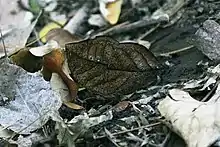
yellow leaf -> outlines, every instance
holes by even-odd
[[[40,37],[42,42],[46,42],[46,34],[51,30],[55,28],[60,28],[61,26],[55,23],[49,23],[43,27],[39,33],[39,37]],[[59,24],[64,25],[66,21],[58,21]]]
[[[68,102],[63,102],[63,104],[64,104],[68,107],[75,110],[80,110],[85,108],[81,106],[74,103]]]
[[[105,6],[105,8],[102,8],[103,5],[99,5],[101,6],[100,9],[104,17],[109,23],[113,25],[114,24],[116,24],[119,18],[121,12],[121,8],[123,1],[124,0],[114,0],[116,1],[106,3]],[[108,13],[103,12],[105,11],[107,10],[107,12]],[[102,10],[105,9],[106,9],[106,10]]]

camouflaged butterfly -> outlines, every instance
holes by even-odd
[[[132,93],[142,88],[149,86],[157,81],[157,77],[156,70],[159,65],[158,61],[152,53],[142,45],[134,43],[121,43],[109,37],[105,37],[97,37],[94,39],[89,39],[77,42],[71,43],[67,43],[65,46],[68,65],[71,73],[71,77],[82,87],[84,87],[93,93],[108,97],[124,95]]]

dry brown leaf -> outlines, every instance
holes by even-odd
[[[62,71],[62,67],[64,60],[64,56],[61,50],[57,49],[52,51],[49,54],[45,55],[43,59],[44,59],[44,64],[43,64],[45,68],[46,68],[52,72],[58,73],[61,69]]]
[[[21,67],[27,71],[30,72],[35,72],[41,69],[42,65],[42,58],[38,57],[35,56],[31,54],[28,50],[28,49],[25,48],[25,49],[20,50],[19,52],[11,56],[10,57],[10,58],[14,64],[15,64]]]
[[[111,1],[106,3],[100,0],[99,3],[100,1],[100,10],[105,19],[111,24],[112,24],[112,25],[117,23],[121,12],[121,8],[123,1],[124,0],[119,0]]]
[[[117,112],[123,111],[124,110],[130,105],[130,101],[122,101],[120,102],[114,106],[114,110]]]
[[[52,72],[46,68],[44,66],[41,71],[41,72],[43,76],[44,80],[49,81],[50,81],[50,80],[52,76]]]
[[[82,107],[76,104],[71,103],[69,102],[75,100],[77,93],[78,88],[76,84],[69,75],[69,70],[63,52],[60,48],[60,46],[63,47],[65,43],[70,42],[72,42],[80,38],[71,34],[67,31],[62,29],[52,29],[47,35],[47,44],[43,46],[32,48],[29,50],[32,54],[36,56],[43,57],[43,66],[42,73],[45,80],[50,81],[52,89],[60,98],[64,104],[73,109],[82,109]]]
[[[135,43],[120,43],[113,39],[109,37],[97,37],[94,39],[90,39],[78,42],[73,43],[69,43],[65,45],[68,65],[71,72],[72,78],[83,87],[87,88],[90,91],[102,95],[106,97],[111,97],[117,95],[123,95],[131,93],[137,90],[148,86],[153,83],[157,80],[155,71],[154,69],[158,67],[158,63],[156,59],[152,53],[143,46]]]
[[[62,68],[63,66],[64,60],[64,56],[61,50],[57,49],[55,50],[54,50],[48,54],[44,56],[43,60],[43,64],[46,72],[47,71],[48,71],[52,73],[57,73],[62,78],[63,82],[67,85],[70,95],[70,96],[68,101],[74,101],[77,95],[78,88],[75,82],[66,75],[66,73],[64,73]]]

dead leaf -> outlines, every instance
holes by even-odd
[[[130,102],[128,101],[121,101],[123,102],[119,102],[119,103],[115,105],[113,109],[117,112],[119,112],[125,110],[130,104]]]
[[[84,109],[83,107],[74,103],[68,102],[64,102],[64,103],[66,106],[75,110],[79,110]]]
[[[62,71],[62,67],[64,60],[64,56],[61,50],[60,49],[56,49],[52,51],[48,54],[43,57],[43,66],[47,69],[52,72],[59,73],[60,71],[61,69]]]
[[[27,14],[28,16],[30,12],[24,11],[26,10],[22,10],[18,7],[17,2],[17,0],[12,0],[8,1],[2,0],[0,2],[0,12],[1,16],[0,21],[0,26],[4,28],[4,26],[9,28],[10,26],[10,29],[12,25],[15,26],[21,24],[25,21],[30,21],[30,17],[27,17]],[[23,3],[27,5],[28,4],[28,0],[22,0]],[[16,13],[14,15],[10,13],[13,11]],[[15,21],[16,23],[16,24],[14,23]]]
[[[41,76],[37,73],[33,74],[27,72],[21,68],[15,65],[7,63],[5,60],[0,60],[0,102],[0,123],[2,126],[12,130],[13,131],[20,134],[28,134],[33,131],[40,128],[49,120],[50,114],[52,111],[56,111],[61,107],[61,102],[53,92],[48,82],[45,82]]]
[[[99,0],[99,6],[100,4],[99,8],[101,12],[104,17],[109,23],[113,25],[114,24],[116,24],[119,18],[121,12],[121,8],[123,1],[124,0],[110,0],[106,2],[106,0]]]
[[[57,41],[51,40],[49,41],[45,44],[46,45],[35,47],[31,47],[33,48],[29,49],[30,53],[34,55],[34,56],[41,57],[42,57],[47,54],[58,48],[60,48],[60,47]]]
[[[92,127],[106,121],[112,120],[113,117],[112,112],[113,111],[108,111],[104,114],[96,117],[89,117],[87,113],[84,113],[80,115],[76,116],[71,120],[68,122],[64,123],[64,120],[63,122],[62,118],[56,116],[52,116],[52,119],[56,121],[56,128],[58,129],[58,133],[57,137],[59,142],[59,144],[61,144],[68,147],[73,147],[75,144],[77,138],[88,135],[85,133]]]
[[[5,139],[5,140],[10,138],[12,136],[13,132],[13,131],[8,130],[8,129],[1,126],[0,127],[0,138]]]
[[[40,70],[42,66],[42,59],[41,57],[37,57],[31,54],[27,48],[23,49],[22,49],[15,54],[13,54],[10,58],[14,64],[15,64],[21,67],[27,71],[30,72],[35,72]]]
[[[51,30],[47,33],[46,38],[47,43],[45,45],[36,47],[32,47],[29,51],[35,56],[40,57],[42,57],[47,54],[59,48],[63,49],[66,43],[71,42],[78,41],[82,39],[79,36],[71,34],[71,33],[66,30],[60,28],[56,28]]]
[[[28,22],[23,22],[23,23],[18,25],[12,29],[12,31],[5,36],[3,36],[3,37],[8,55],[11,55],[17,52],[23,48],[24,48],[26,43],[27,43],[27,40],[36,24],[41,13],[40,13],[36,19],[32,23]],[[0,57],[3,57],[5,55],[4,53],[2,44],[0,44]]]
[[[59,28],[62,27],[60,25],[63,25],[67,22],[65,20],[63,21],[59,21],[56,23],[53,22],[49,23],[42,28],[39,33],[39,37],[41,38],[42,42],[46,43],[45,42],[47,41],[45,36],[47,35],[49,31],[55,28]],[[59,25],[57,23],[61,24]]]
[[[69,43],[65,45],[68,65],[71,72],[71,75],[76,82],[80,84],[80,87],[85,87],[90,91],[104,96],[117,95],[123,95],[131,93],[135,91],[144,87],[148,86],[153,83],[157,80],[155,70],[159,65],[156,59],[152,53],[143,46],[138,44],[132,43],[120,43],[113,39],[109,37],[98,37],[94,39],[90,39],[78,42],[73,43]]]
[[[52,89],[56,94],[61,99],[64,104],[67,104],[67,106],[73,109],[82,109],[82,107],[76,104],[71,103],[67,103],[75,99],[77,93],[76,82],[75,84],[73,80],[69,75],[69,69],[64,55],[62,49],[57,49],[63,46],[68,42],[72,42],[80,38],[71,34],[67,31],[63,29],[52,29],[47,35],[47,44],[43,46],[37,47],[30,49],[30,52],[36,56],[44,56],[44,65],[42,71],[43,76],[45,80],[50,81]]]
[[[214,94],[212,98],[207,102],[202,102],[198,101],[193,98],[186,92],[179,89],[173,89],[169,91],[169,95],[163,100],[159,104],[158,108],[162,116],[166,118],[168,126],[175,132],[181,136],[185,141],[188,147],[206,147],[210,146],[219,139],[220,135],[220,123],[219,118],[220,114],[219,109],[220,105],[219,100],[220,92],[218,91]]]
[[[43,57],[43,64],[44,68],[52,73],[56,73],[60,76],[63,81],[67,86],[69,90],[70,94],[69,100],[67,101],[72,101],[76,99],[78,88],[75,82],[67,76],[64,72],[62,68],[63,68],[63,64],[65,59],[64,60],[64,55],[61,50],[57,49],[51,52]]]
[[[12,144],[12,143],[17,145],[18,146],[24,147],[28,147],[32,146],[37,143],[45,139],[45,136],[41,135],[43,134],[37,133],[31,133],[30,135],[26,135],[24,136],[20,135],[18,136],[16,141],[15,141],[12,139],[9,140],[9,143]]]
[[[107,25],[107,23],[103,17],[102,18],[101,14],[92,14],[88,20],[88,23],[93,26],[103,27]]]
[[[81,38],[75,34],[74,35],[72,34],[68,31],[60,28],[55,28],[57,29],[53,29],[48,32],[46,38],[47,41],[54,40],[62,47],[64,47],[66,43],[77,41],[82,39]]]

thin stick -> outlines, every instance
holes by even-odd
[[[207,92],[209,93],[200,101],[204,102],[209,99],[207,98],[210,98],[211,95],[211,93],[212,95],[217,88],[220,82],[220,81],[217,81],[214,86],[211,90],[212,91]]]
[[[5,55],[6,58],[7,56],[7,54],[5,45],[3,37],[2,30],[0,28],[0,33],[2,42],[3,48]]]
[[[154,27],[152,28],[148,31],[141,35],[138,39],[139,40],[141,40],[146,37],[157,29],[160,25],[160,23],[158,24]]]
[[[137,131],[137,130],[151,127],[156,126],[162,124],[162,122],[158,122],[156,123],[151,124],[143,126],[142,126],[128,130],[125,130],[120,132],[112,133],[113,137],[115,135],[119,135],[124,134],[130,132]],[[106,135],[102,135],[104,136],[99,136],[93,138],[95,139],[101,139],[107,137]]]
[[[28,125],[20,130],[16,133],[15,132],[11,135],[10,139],[15,138],[13,137],[17,134],[21,134],[20,133],[28,128],[40,119],[42,118],[40,117],[39,117],[33,121]],[[43,114],[44,115],[45,115],[51,111],[48,111]]]
[[[118,31],[119,30],[120,30],[124,27],[130,23],[127,21],[122,23],[121,23],[114,26],[108,29],[93,35],[91,36],[93,37],[107,35],[111,35]]]
[[[17,84],[15,84],[16,88],[17,91],[20,97],[23,101],[25,105],[31,114],[32,112],[25,99],[21,93]]]
[[[153,146],[154,147],[165,147],[166,146],[168,141],[169,141],[171,135],[171,131],[169,131],[169,132],[166,136],[162,143],[158,144],[154,144],[150,142],[149,141],[149,145]]]
[[[117,141],[113,140],[113,135],[105,128],[104,128],[106,135],[106,137],[117,147],[121,147],[115,142]]]
[[[25,47],[27,47],[35,43],[36,42],[37,42],[47,35],[48,34],[46,34],[42,36],[33,40],[28,43]]]
[[[49,135],[49,134],[46,129],[46,128],[43,124],[43,120],[41,119],[40,120],[42,124],[42,129],[45,137],[48,137]],[[36,110],[39,115],[39,117],[42,118],[42,116],[35,104],[32,105],[34,106]]]
[[[144,19],[144,18],[140,20],[135,22],[130,23],[127,21],[125,22],[108,29],[109,30],[106,30],[95,35],[93,36],[107,35],[111,35],[127,32],[132,31],[136,29],[142,28],[150,25],[157,24],[162,22],[166,22],[168,20],[163,18],[155,19],[150,19],[152,18]]]
[[[191,45],[190,46],[183,48],[173,51],[165,53],[162,53],[155,56],[165,56],[165,57],[179,53],[184,51],[192,49],[192,48],[195,46]]]

